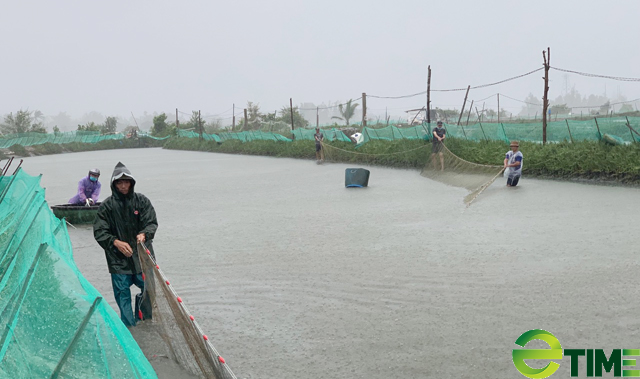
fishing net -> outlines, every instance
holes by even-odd
[[[469,162],[455,155],[442,143],[441,156],[437,153],[431,155],[430,160],[421,171],[421,175],[430,179],[446,184],[458,187],[465,188],[472,192],[463,199],[468,206],[472,203],[479,194],[498,178],[504,166],[485,165]]]
[[[236,377],[204,333],[182,300],[174,290],[170,282],[157,264],[153,255],[143,244],[138,244],[138,253],[145,283],[145,288],[142,302],[150,301],[152,312],[151,319],[138,324],[134,329],[143,328],[145,334],[155,333],[160,336],[160,341],[155,341],[150,348],[155,349],[153,355],[163,355],[183,369],[198,378],[227,379],[235,379]],[[142,318],[147,316],[141,310],[139,316]],[[153,352],[147,351],[147,355]]]
[[[44,191],[40,184],[40,176],[34,177],[19,170],[13,175],[0,177],[0,378],[157,378],[152,367],[123,323],[97,290],[84,278],[74,262],[71,243],[65,223],[54,216],[45,200]]]

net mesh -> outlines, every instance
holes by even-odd
[[[202,331],[197,322],[181,299],[174,290],[169,281],[161,270],[151,252],[143,244],[138,244],[138,253],[145,283],[145,288],[143,296],[150,300],[152,311],[152,318],[143,322],[145,326],[145,333],[156,333],[162,339],[152,347],[156,351],[156,355],[163,354],[176,363],[180,367],[196,377],[201,378],[224,379],[235,379],[236,377]]]
[[[450,185],[458,187],[465,188],[472,192],[463,199],[467,205],[471,204],[481,192],[497,179],[503,168],[502,166],[476,164],[460,158],[454,154],[443,144],[440,152],[432,154],[429,161],[424,167],[421,172],[421,176]]]
[[[71,243],[65,223],[54,216],[45,201],[44,190],[40,185],[40,176],[33,177],[19,170],[13,175],[0,177],[0,378],[157,378],[154,370],[123,323],[97,290],[82,276],[73,259]]]

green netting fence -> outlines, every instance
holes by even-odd
[[[19,170],[12,176],[0,176],[0,378],[157,378],[152,367],[123,323],[97,290],[82,276],[73,259],[71,243],[65,223],[54,216],[45,200],[44,191],[40,184],[40,176],[34,177]]]
[[[336,141],[351,142],[351,139],[348,137],[340,130],[335,128],[329,129],[321,129],[322,134],[323,133],[325,141]],[[293,130],[293,134],[296,140],[315,140],[314,136],[315,132],[315,128],[311,129],[304,128],[301,128]]]
[[[606,134],[617,137],[626,142],[640,142],[640,117],[605,117],[583,121],[571,120],[547,122],[547,142],[561,142],[565,141],[574,142],[589,140],[595,141],[600,140]],[[503,140],[507,142],[513,140],[536,142],[542,142],[543,138],[542,123],[476,123],[468,126],[452,124],[444,124],[449,136],[471,140]]]
[[[103,135],[98,132],[72,131],[73,132],[55,133],[50,134],[40,133],[23,133],[7,135],[0,139],[0,148],[7,148],[14,145],[30,146],[48,143],[59,144],[63,144],[76,142],[89,143],[96,143],[105,140],[117,140],[125,138],[121,133]]]
[[[601,140],[605,134],[616,137],[627,143],[640,141],[640,117],[604,117],[590,120],[568,120],[547,122],[547,141],[551,142],[595,140]],[[518,123],[493,123],[477,122],[471,125],[444,124],[450,137],[479,141],[484,140],[501,140],[507,142],[511,140],[542,142],[542,122]],[[30,133],[14,134],[0,138],[0,148],[7,148],[15,144],[29,146],[47,143],[62,144],[74,142],[95,143],[106,140],[116,140],[126,138],[120,133],[103,135],[98,132],[75,131],[55,134]],[[398,127],[393,125],[382,127],[362,127],[364,143],[372,140],[431,139],[432,123],[409,127]],[[251,130],[239,132],[222,132],[215,134],[202,133],[202,138],[207,141],[215,141],[221,143],[225,141],[234,140],[245,142],[266,140],[289,142],[293,140],[275,132],[255,131]],[[338,141],[349,142],[353,141],[344,132],[336,128],[321,129],[326,141]],[[314,140],[315,128],[300,128],[291,131],[295,140]],[[200,138],[200,134],[190,130],[177,129],[178,137]],[[158,138],[145,133],[138,133],[138,136],[159,140],[163,140],[170,137]]]
[[[240,132],[222,132],[215,134],[202,133],[202,138],[207,141],[223,142],[229,140],[238,140],[244,142],[263,140],[282,141],[290,142],[290,139],[279,134],[271,132],[255,131],[244,131]],[[194,138],[200,138],[200,134],[193,131],[190,131],[178,129],[177,133],[179,137]]]
[[[413,139],[423,139],[429,135],[429,129],[427,125],[420,125],[416,126],[402,128],[394,126],[389,126],[381,128],[375,128],[363,127],[362,134],[364,139],[364,143],[373,140],[384,140]]]
[[[0,137],[0,148],[8,148],[14,145],[29,146],[39,145],[47,143],[57,144],[78,143],[96,143],[107,140],[121,140],[126,138],[123,134],[119,133],[109,134],[102,134],[96,131],[70,131],[72,132],[51,133],[53,134],[31,132],[27,133],[12,134]],[[150,138],[156,140],[163,140],[169,137],[160,138],[152,136],[146,133],[137,133],[138,137]]]

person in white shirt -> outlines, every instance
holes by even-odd
[[[504,161],[504,169],[505,167],[504,175],[507,179],[507,187],[516,187],[522,174],[523,159],[523,155],[521,151],[519,151],[519,141],[511,141],[510,146],[511,150],[506,153]]]

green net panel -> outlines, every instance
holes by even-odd
[[[194,138],[200,138],[200,134],[190,130],[186,130],[178,129],[177,132],[179,137]],[[213,134],[202,133],[202,138],[207,141],[212,141],[221,142],[221,140],[217,135]]]
[[[8,148],[14,145],[29,146],[39,145],[47,143],[57,144],[78,143],[96,143],[107,140],[121,140],[127,138],[120,133],[108,134],[102,134],[96,131],[70,131],[72,132],[56,133],[49,134],[32,132],[7,135],[0,138],[0,148]],[[143,132],[136,134],[141,137],[157,140],[163,140],[169,137],[155,137]]]
[[[601,140],[603,135],[607,134],[618,137],[628,143],[633,142],[640,142],[640,126],[640,117],[605,117],[586,120],[573,120],[551,121],[547,123],[547,142],[575,142],[589,140]],[[466,126],[450,125],[445,126],[451,136],[472,140],[503,140],[507,141],[514,140],[534,142],[543,142],[542,122],[531,122],[529,123],[478,123]]]
[[[325,141],[334,141],[351,142],[351,139],[344,134],[343,132],[336,128],[326,129],[319,129],[323,133]],[[293,134],[296,140],[310,140],[314,141],[315,128],[301,128],[293,130]]]
[[[125,138],[122,134],[118,133],[114,134],[109,134],[103,135],[98,132],[76,131],[71,132],[47,134],[43,133],[23,133],[7,135],[0,138],[0,148],[8,148],[13,145],[32,146],[48,143],[59,144],[63,144],[76,142],[89,143],[95,143],[106,140],[120,140]]]
[[[400,128],[395,126],[389,126],[381,128],[374,128],[364,127],[362,131],[364,139],[363,143],[373,140],[389,140],[387,141],[403,139],[428,139],[429,133],[428,125],[419,125],[417,126]]]
[[[285,137],[280,134],[271,132],[256,131],[250,130],[252,131],[232,132],[225,132],[219,133],[220,138],[222,141],[231,140],[238,140],[243,142],[258,141],[267,140],[274,141],[278,141],[291,142],[291,139]]]
[[[45,200],[44,190],[40,185],[40,176],[32,177],[19,170],[15,175],[0,177],[0,378],[157,378],[154,370],[120,319],[95,288],[82,276],[73,259],[71,243],[65,223],[54,216]]]
[[[221,132],[217,134],[210,134],[202,133],[202,139],[209,141],[223,142],[229,140],[238,140],[244,142],[257,141],[261,140],[282,141],[290,142],[292,140],[279,134],[271,132],[255,131],[245,131],[241,132]],[[193,131],[188,131],[178,129],[178,137],[195,138],[200,138],[200,134]]]

